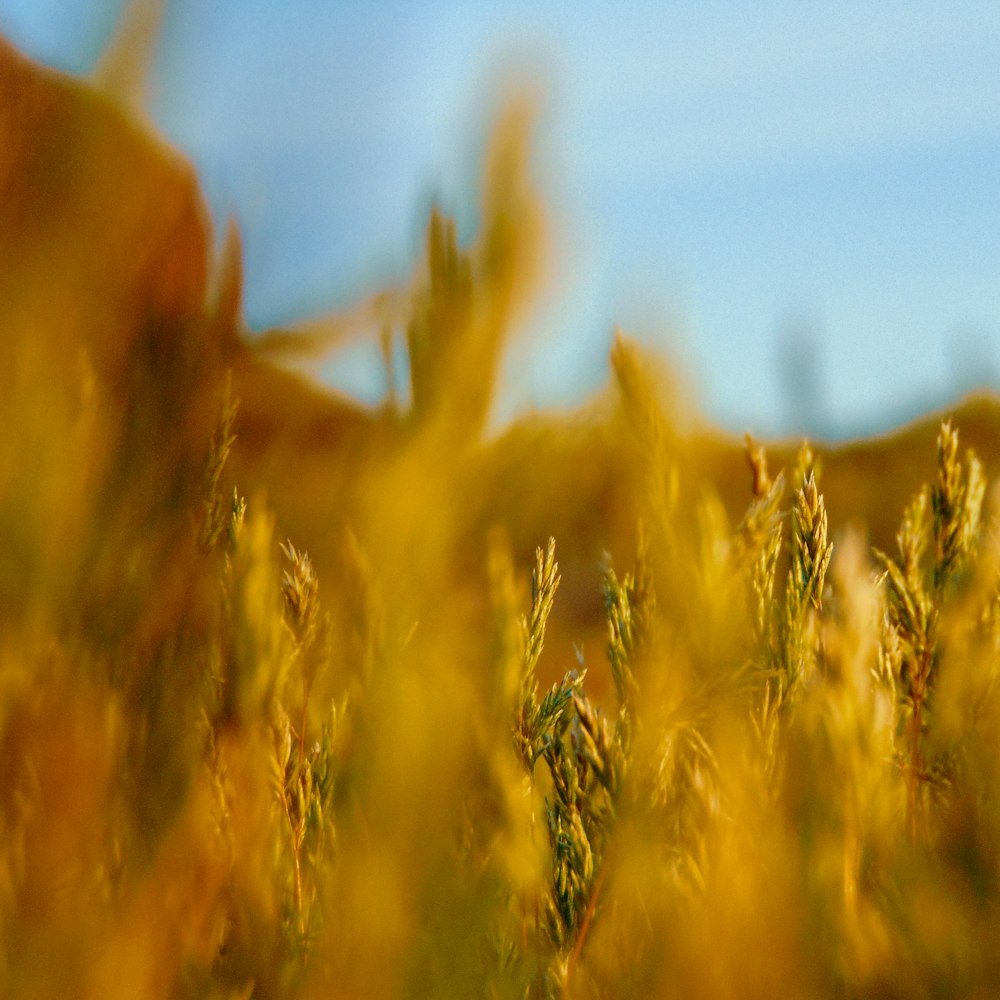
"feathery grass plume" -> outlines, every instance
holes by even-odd
[[[823,498],[818,491],[814,474],[810,470],[796,496],[796,503],[793,509],[792,564],[789,587],[793,602],[793,611],[797,613],[808,603],[817,611],[821,611],[825,578],[833,548],[827,538],[828,522]]]
[[[773,794],[778,757],[779,713],[782,704],[783,622],[779,613],[775,590],[783,538],[783,515],[781,508],[785,485],[784,473],[780,472],[773,480],[767,472],[766,450],[747,434],[745,438],[746,456],[752,475],[752,499],[737,531],[738,553],[737,569],[745,581],[746,602],[749,610],[755,662],[764,679],[762,699],[750,712],[751,729],[757,751],[757,761],[766,794]]]
[[[203,488],[204,508],[198,539],[199,548],[206,553],[213,550],[229,521],[226,501],[220,488],[221,477],[235,440],[233,425],[240,402],[232,398],[232,377],[230,371],[226,376],[218,421],[213,431],[209,447],[209,453],[205,468]]]
[[[319,613],[318,593],[319,587],[310,558],[307,553],[296,550],[290,540],[281,545],[281,550],[291,564],[291,569],[287,569],[282,573],[281,590],[290,618],[290,623],[297,640],[303,646],[307,645],[315,639]]]
[[[313,737],[310,725],[310,699],[317,676],[324,671],[331,655],[329,643],[330,622],[325,620],[320,636],[319,585],[308,554],[297,550],[290,541],[280,547],[292,566],[283,573],[280,587],[285,605],[285,619],[292,635],[295,649],[293,665],[286,675],[273,725],[275,758],[274,791],[286,821],[294,873],[293,910],[297,933],[307,940],[315,886],[305,884],[303,871],[306,853],[312,857],[312,873],[323,860],[322,845],[333,834],[332,817],[329,813],[334,769],[331,751],[338,721],[336,703],[331,704],[331,715],[323,724],[322,739]],[[299,675],[302,690],[295,694],[292,683],[295,674]]]
[[[727,680],[690,685],[690,678],[665,676],[651,669],[672,659],[660,633],[645,536],[641,532],[635,570],[620,581],[608,563],[604,587],[610,640],[607,652],[619,679],[619,711],[613,727],[582,691],[573,696],[574,713],[546,754],[556,796],[548,805],[554,872],[549,928],[555,950],[549,981],[566,995],[600,995],[606,944],[612,939],[635,955],[637,975],[657,949],[621,917],[624,890],[628,906],[663,906],[663,900],[653,903],[653,882],[643,886],[635,899],[627,853],[637,835],[656,860],[655,885],[670,897],[669,909],[704,885],[710,859],[707,834],[719,813],[719,784],[715,754],[708,741],[710,705]]]
[[[521,619],[522,655],[517,717],[514,737],[517,750],[528,774],[533,773],[535,765],[555,736],[571,703],[574,692],[579,689],[584,677],[571,672],[550,688],[539,703],[538,698],[537,665],[543,647],[547,620],[551,612],[555,593],[560,581],[555,555],[555,540],[550,538],[545,550],[537,548],[535,568],[532,575],[530,613]]]
[[[757,645],[772,650],[777,642],[776,632],[777,619],[773,612],[775,584],[782,541],[782,514],[780,507],[784,492],[785,481],[783,471],[772,479],[768,473],[766,450],[746,434],[746,456],[752,475],[752,499],[737,530],[740,571],[746,574],[746,566],[750,565],[747,594]]]
[[[782,603],[775,592],[782,547],[784,513],[781,509],[785,480],[783,471],[772,480],[766,469],[766,452],[747,434],[746,455],[753,477],[751,502],[736,533],[735,572],[743,577],[753,642],[752,658],[763,681],[761,699],[751,710],[750,719],[767,794],[774,794],[781,753],[782,720],[798,696],[804,681],[821,655],[822,631],[819,622],[826,576],[833,550],[828,538],[828,520],[824,500],[817,488],[814,453],[806,441],[799,450],[793,475],[795,489],[788,546],[788,569]]]
[[[247,500],[240,495],[238,489],[234,487],[230,510],[226,525],[227,541],[230,552],[235,551],[242,536],[246,519],[247,509]]]
[[[935,550],[934,586],[937,591],[943,590],[955,575],[963,569],[964,564],[973,552],[979,536],[982,507],[986,485],[981,464],[973,452],[969,451],[964,478],[962,466],[958,459],[958,434],[949,421],[943,421],[938,440],[938,476],[932,495]]]
[[[291,939],[292,950],[307,956],[317,932],[317,916],[314,908],[317,898],[317,881],[322,877],[323,866],[331,862],[326,850],[335,843],[336,831],[333,808],[333,797],[337,768],[336,757],[340,714],[333,703],[329,719],[315,739],[303,750],[303,733],[296,733],[283,707],[279,705],[274,726],[274,749],[272,787],[285,822],[288,848],[292,863],[292,884],[285,907],[286,932]]]
[[[816,617],[821,613],[826,574],[834,547],[828,539],[828,523],[824,500],[817,487],[814,473],[810,469],[796,493],[792,516],[790,564],[785,596],[784,645],[786,653],[782,683],[785,695],[794,695],[818,657]]]
[[[876,549],[874,554],[884,571],[889,599],[890,625],[897,630],[897,636],[906,656],[905,666],[901,667],[901,676],[904,680],[912,677],[918,663],[926,658],[934,618],[932,598],[925,585],[923,559],[929,540],[929,532],[927,520],[928,495],[925,487],[913,499],[905,511],[897,537],[898,557],[891,557]]]
[[[928,494],[926,488],[918,493],[905,512],[897,539],[899,556],[891,557],[876,549],[875,556],[884,572],[888,601],[885,625],[887,633],[884,639],[883,671],[891,674],[905,714],[905,769],[907,777],[907,816],[911,835],[915,840],[923,831],[923,792],[921,787],[924,775],[921,747],[924,724],[924,704],[935,650],[938,609],[925,584],[922,558],[928,546],[930,531],[927,518]]]
[[[548,985],[564,994],[573,983],[587,937],[601,900],[605,858],[615,821],[615,803],[624,766],[622,752],[603,719],[581,690],[573,694],[573,722],[563,717],[545,751],[545,759],[552,781],[552,796],[545,801],[552,870],[550,890],[546,900],[545,927],[554,951],[548,974]]]
[[[247,508],[237,501],[233,515],[235,546],[226,568],[225,589],[227,621],[223,644],[220,712],[223,723],[237,725],[268,718],[276,696],[283,685],[294,655],[294,648],[281,611],[280,575],[274,556],[274,516],[259,510],[260,502]]]
[[[769,628],[764,603],[766,593],[772,594],[780,526],[774,526],[752,572],[752,585],[757,597],[754,609],[758,636],[767,639],[763,654],[775,665],[766,681],[763,700],[752,719],[755,733],[763,755],[763,774],[776,777],[782,717],[796,702],[807,677],[811,675],[820,656],[821,631],[819,625],[826,574],[834,548],[827,538],[828,524],[824,500],[817,487],[808,444],[800,449],[795,476],[800,483],[795,492],[789,548],[789,567],[785,589],[783,614],[776,624]]]
[[[655,614],[655,598],[646,539],[640,525],[636,567],[620,581],[606,555],[602,586],[609,634],[607,652],[620,709],[613,729],[584,692],[580,683],[572,693],[572,712],[561,717],[543,754],[552,782],[552,797],[546,801],[546,815],[552,859],[552,882],[546,902],[546,930],[554,952],[548,971],[548,987],[562,995],[579,987],[577,972],[590,930],[598,912],[607,875],[606,858],[615,829],[618,807],[628,769],[639,690],[634,671],[645,653]]]
[[[523,664],[523,685],[533,685],[535,673],[544,642],[546,624],[552,609],[555,594],[561,579],[558,573],[558,564],[555,560],[555,539],[550,537],[545,550],[537,548],[535,567],[532,574],[530,615],[522,618]]]
[[[559,580],[552,539],[545,550],[537,549],[530,614],[522,618],[522,668],[518,711],[514,727],[514,741],[522,762],[533,801],[535,764],[542,758],[552,789],[545,799],[545,815],[550,855],[548,886],[535,912],[534,923],[542,925],[551,951],[540,984],[547,995],[563,994],[573,981],[588,932],[597,910],[604,876],[602,865],[626,766],[628,708],[623,700],[614,734],[583,690],[584,675],[571,671],[538,702],[535,671],[543,643],[545,626]],[[614,657],[617,682],[625,696],[632,660],[648,629],[653,607],[652,585],[647,567],[641,557],[636,570],[620,585],[609,564],[604,575],[610,635],[609,656]]]
[[[914,840],[927,834],[927,787],[935,782],[934,767],[927,761],[924,748],[928,711],[941,652],[941,620],[956,599],[954,588],[959,576],[976,554],[979,539],[985,483],[978,459],[970,452],[965,474],[957,457],[958,437],[950,422],[944,421],[938,439],[938,472],[934,490],[921,489],[906,511],[897,540],[899,556],[892,558],[877,550],[875,555],[884,571],[888,597],[888,626],[895,634],[891,642],[899,648],[898,661],[891,664],[896,670],[896,684],[905,714],[905,764],[907,779],[909,827]],[[930,566],[925,565],[928,552],[932,553]]]

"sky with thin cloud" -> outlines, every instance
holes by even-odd
[[[607,352],[616,324],[676,362],[708,416],[736,432],[844,435],[883,428],[980,384],[1000,388],[1000,8],[995,2],[715,2],[639,3],[389,2],[364,4],[306,0],[174,0],[168,5],[150,109],[159,127],[195,162],[216,218],[236,215],[245,233],[248,317],[257,326],[289,322],[324,311],[410,273],[431,201],[458,215],[461,231],[472,233],[481,150],[505,83],[525,78],[542,89],[538,175],[552,209],[558,260],[550,292],[511,356],[500,407],[503,416],[531,406],[575,405],[607,381]],[[119,4],[97,0],[0,0],[0,28],[31,54],[77,73],[88,70],[111,31]],[[328,373],[334,383],[371,401],[382,389],[375,348],[361,346]]]

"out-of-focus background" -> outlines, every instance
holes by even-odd
[[[537,173],[553,219],[555,265],[549,292],[509,362],[497,419],[529,407],[575,405],[606,381],[608,349],[615,323],[677,361],[707,415],[730,430],[840,438],[883,430],[975,387],[1000,388],[1000,10],[994,0],[944,4],[927,0],[817,4],[759,0],[618,4],[590,2],[330,2],[326,0],[169,0],[153,72],[150,111],[159,129],[196,164],[217,224],[237,216],[245,237],[247,315],[252,327],[289,324],[409,276],[432,201],[457,216],[462,234],[474,233],[480,150],[506,84],[524,78],[542,89]],[[122,0],[0,0],[0,30],[33,57],[74,72],[89,72],[114,30]],[[332,383],[371,403],[385,390],[375,341],[357,345],[326,372]]]

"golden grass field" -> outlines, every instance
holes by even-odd
[[[193,169],[104,92],[33,64],[0,39],[0,994],[15,997],[991,997],[1000,981],[1000,690],[1000,539],[990,484],[999,473],[1000,409],[983,395],[880,439],[834,447],[734,441],[701,418],[663,364],[617,337],[607,389],[575,414],[532,415],[486,433],[501,355],[545,280],[547,219],[530,178],[531,102],[514,100],[496,124],[484,169],[481,233],[461,248],[450,220],[434,212],[411,286],[372,297],[312,335],[244,330],[239,241],[235,228],[219,256]],[[406,343],[411,395],[368,410],[297,374],[287,363],[368,325]]]

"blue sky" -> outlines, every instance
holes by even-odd
[[[508,365],[501,411],[532,405],[574,405],[606,381],[606,353],[615,323],[681,364],[705,412],[734,432],[843,434],[884,429],[924,408],[945,404],[976,382],[1000,388],[1000,7],[994,2],[743,2],[608,3],[336,2],[316,0],[173,0],[168,7],[151,108],[158,125],[196,162],[215,215],[236,214],[245,229],[248,317],[261,327],[320,312],[410,272],[428,206],[434,197],[471,227],[480,150],[504,74],[526,72],[545,86],[538,171],[555,218],[558,265],[551,290]],[[112,27],[119,4],[97,0],[0,0],[0,27],[33,55],[75,71],[87,71]],[[371,400],[380,389],[374,354],[359,348],[330,374],[334,382]]]

